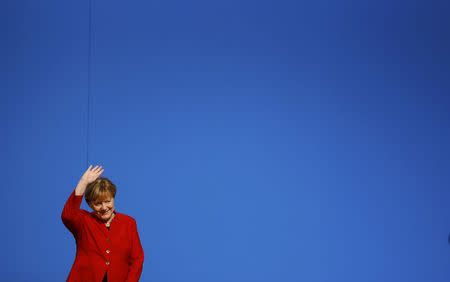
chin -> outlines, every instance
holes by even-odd
[[[105,215],[99,215],[98,213],[97,217],[102,220],[105,221],[109,220],[111,217],[113,213],[113,211]]]

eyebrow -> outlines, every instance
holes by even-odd
[[[94,201],[94,204],[98,204],[104,202],[108,202],[112,200],[110,199],[103,199],[105,200]]]

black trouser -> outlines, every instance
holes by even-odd
[[[102,282],[107,282],[107,274],[106,272]]]

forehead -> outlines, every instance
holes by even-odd
[[[93,201],[95,203],[97,203],[105,201],[109,201],[113,199],[113,198],[110,192],[108,191],[103,191],[102,193],[101,191]]]

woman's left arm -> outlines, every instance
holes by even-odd
[[[144,257],[144,252],[140,240],[136,222],[135,220],[132,221],[131,236],[132,246],[130,255],[129,260],[129,270],[126,282],[138,282],[142,272]]]

